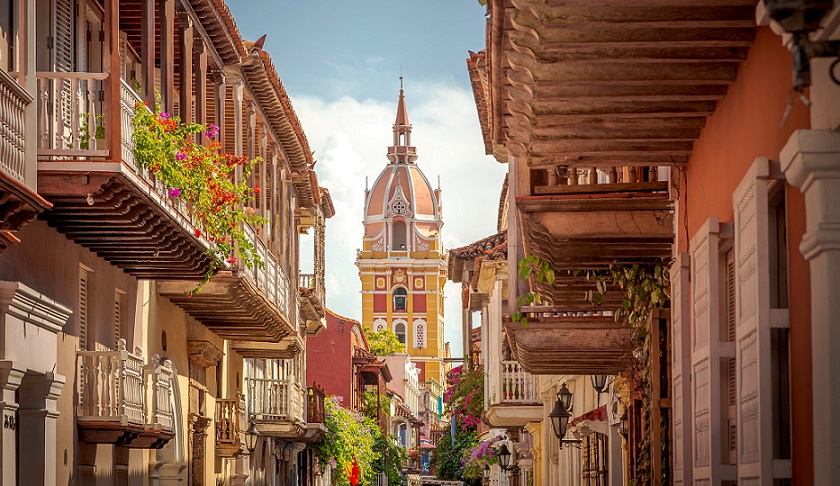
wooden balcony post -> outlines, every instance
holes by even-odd
[[[617,171],[616,167],[610,167],[607,172],[608,178],[608,182],[611,184],[617,183]]]
[[[160,20],[160,87],[162,111],[172,112],[174,107],[174,55],[175,29],[174,25],[175,11],[175,0],[159,0]]]
[[[156,102],[155,95],[155,30],[155,0],[141,0],[141,61],[143,98],[152,108]]]
[[[214,85],[215,119],[214,123],[219,127],[219,133],[217,139],[224,149],[227,138],[225,135],[225,121],[226,107],[227,91],[226,76],[223,71],[215,71],[211,74]]]
[[[106,0],[105,5],[105,23],[106,51],[104,71],[110,73],[109,77],[105,85],[105,102],[107,117],[105,124],[107,128],[106,133],[111,160],[119,160],[121,153],[121,143],[122,139],[121,130],[120,77],[120,66],[121,60],[119,48],[120,35],[119,30],[119,0]]]
[[[199,36],[194,39],[193,69],[195,80],[195,98],[194,119],[196,123],[203,124],[207,124],[206,115],[207,93],[207,62],[208,56],[206,47],[203,39]],[[203,134],[200,134],[200,143],[210,143]]]
[[[179,65],[179,115],[182,121],[186,123],[193,122],[192,111],[193,87],[193,62],[194,30],[192,18],[183,10],[178,10],[179,24],[179,33],[178,40],[181,59]]]
[[[242,129],[243,125],[244,86],[241,79],[237,79],[233,86],[234,106],[234,121],[235,147],[234,151],[237,156],[243,155],[243,133]],[[243,175],[242,168],[239,165],[235,170],[235,181],[237,184],[241,183]]]

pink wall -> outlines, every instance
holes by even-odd
[[[352,402],[352,387],[354,382],[352,374],[353,336],[352,328],[360,325],[357,321],[337,315],[326,309],[326,315],[327,327],[317,336],[307,338],[306,361],[307,384],[311,386],[314,381],[324,389],[327,395],[344,396],[344,404],[349,406]]]

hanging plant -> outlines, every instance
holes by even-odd
[[[216,126],[182,122],[179,118],[162,111],[157,104],[153,113],[146,104],[136,103],[134,115],[133,153],[139,167],[149,170],[152,176],[168,187],[168,197],[184,199],[196,225],[195,237],[203,236],[211,243],[206,252],[212,259],[213,263],[201,282],[189,294],[196,294],[224,264],[232,265],[238,262],[248,268],[264,264],[255,251],[254,245],[244,234],[243,225],[264,225],[268,220],[258,215],[254,209],[245,205],[259,193],[259,187],[233,181],[232,172],[240,166],[245,176],[250,175],[252,167],[261,160],[223,153],[221,143],[215,140],[220,129]],[[200,133],[212,141],[208,147],[193,141]]]

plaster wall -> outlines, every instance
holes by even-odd
[[[332,395],[344,397],[344,405],[352,404],[352,389],[354,381],[352,373],[352,361],[353,349],[352,326],[359,326],[355,321],[341,317],[327,310],[326,316],[327,326],[319,335],[308,337],[306,345],[306,382],[308,386],[314,382],[323,388],[327,396]]]

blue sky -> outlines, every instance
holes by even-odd
[[[243,36],[250,41],[268,33],[265,49],[270,53],[315,153],[320,184],[330,189],[337,213],[327,225],[327,306],[341,315],[358,319],[361,313],[360,284],[354,260],[363,235],[362,218],[365,177],[372,183],[387,163],[385,155],[395,117],[400,71],[404,77],[408,114],[413,127],[412,141],[419,153],[418,164],[434,186],[439,175],[441,180],[444,225],[442,236],[446,248],[455,248],[495,233],[499,196],[506,167],[485,154],[466,65],[468,50],[482,50],[485,42],[485,9],[475,0],[332,0],[265,1],[247,0],[227,0]],[[451,343],[453,356],[461,356],[460,285],[448,284],[446,290],[445,336]],[[303,238],[302,243],[302,270],[307,272],[307,261],[311,261],[312,238]]]

